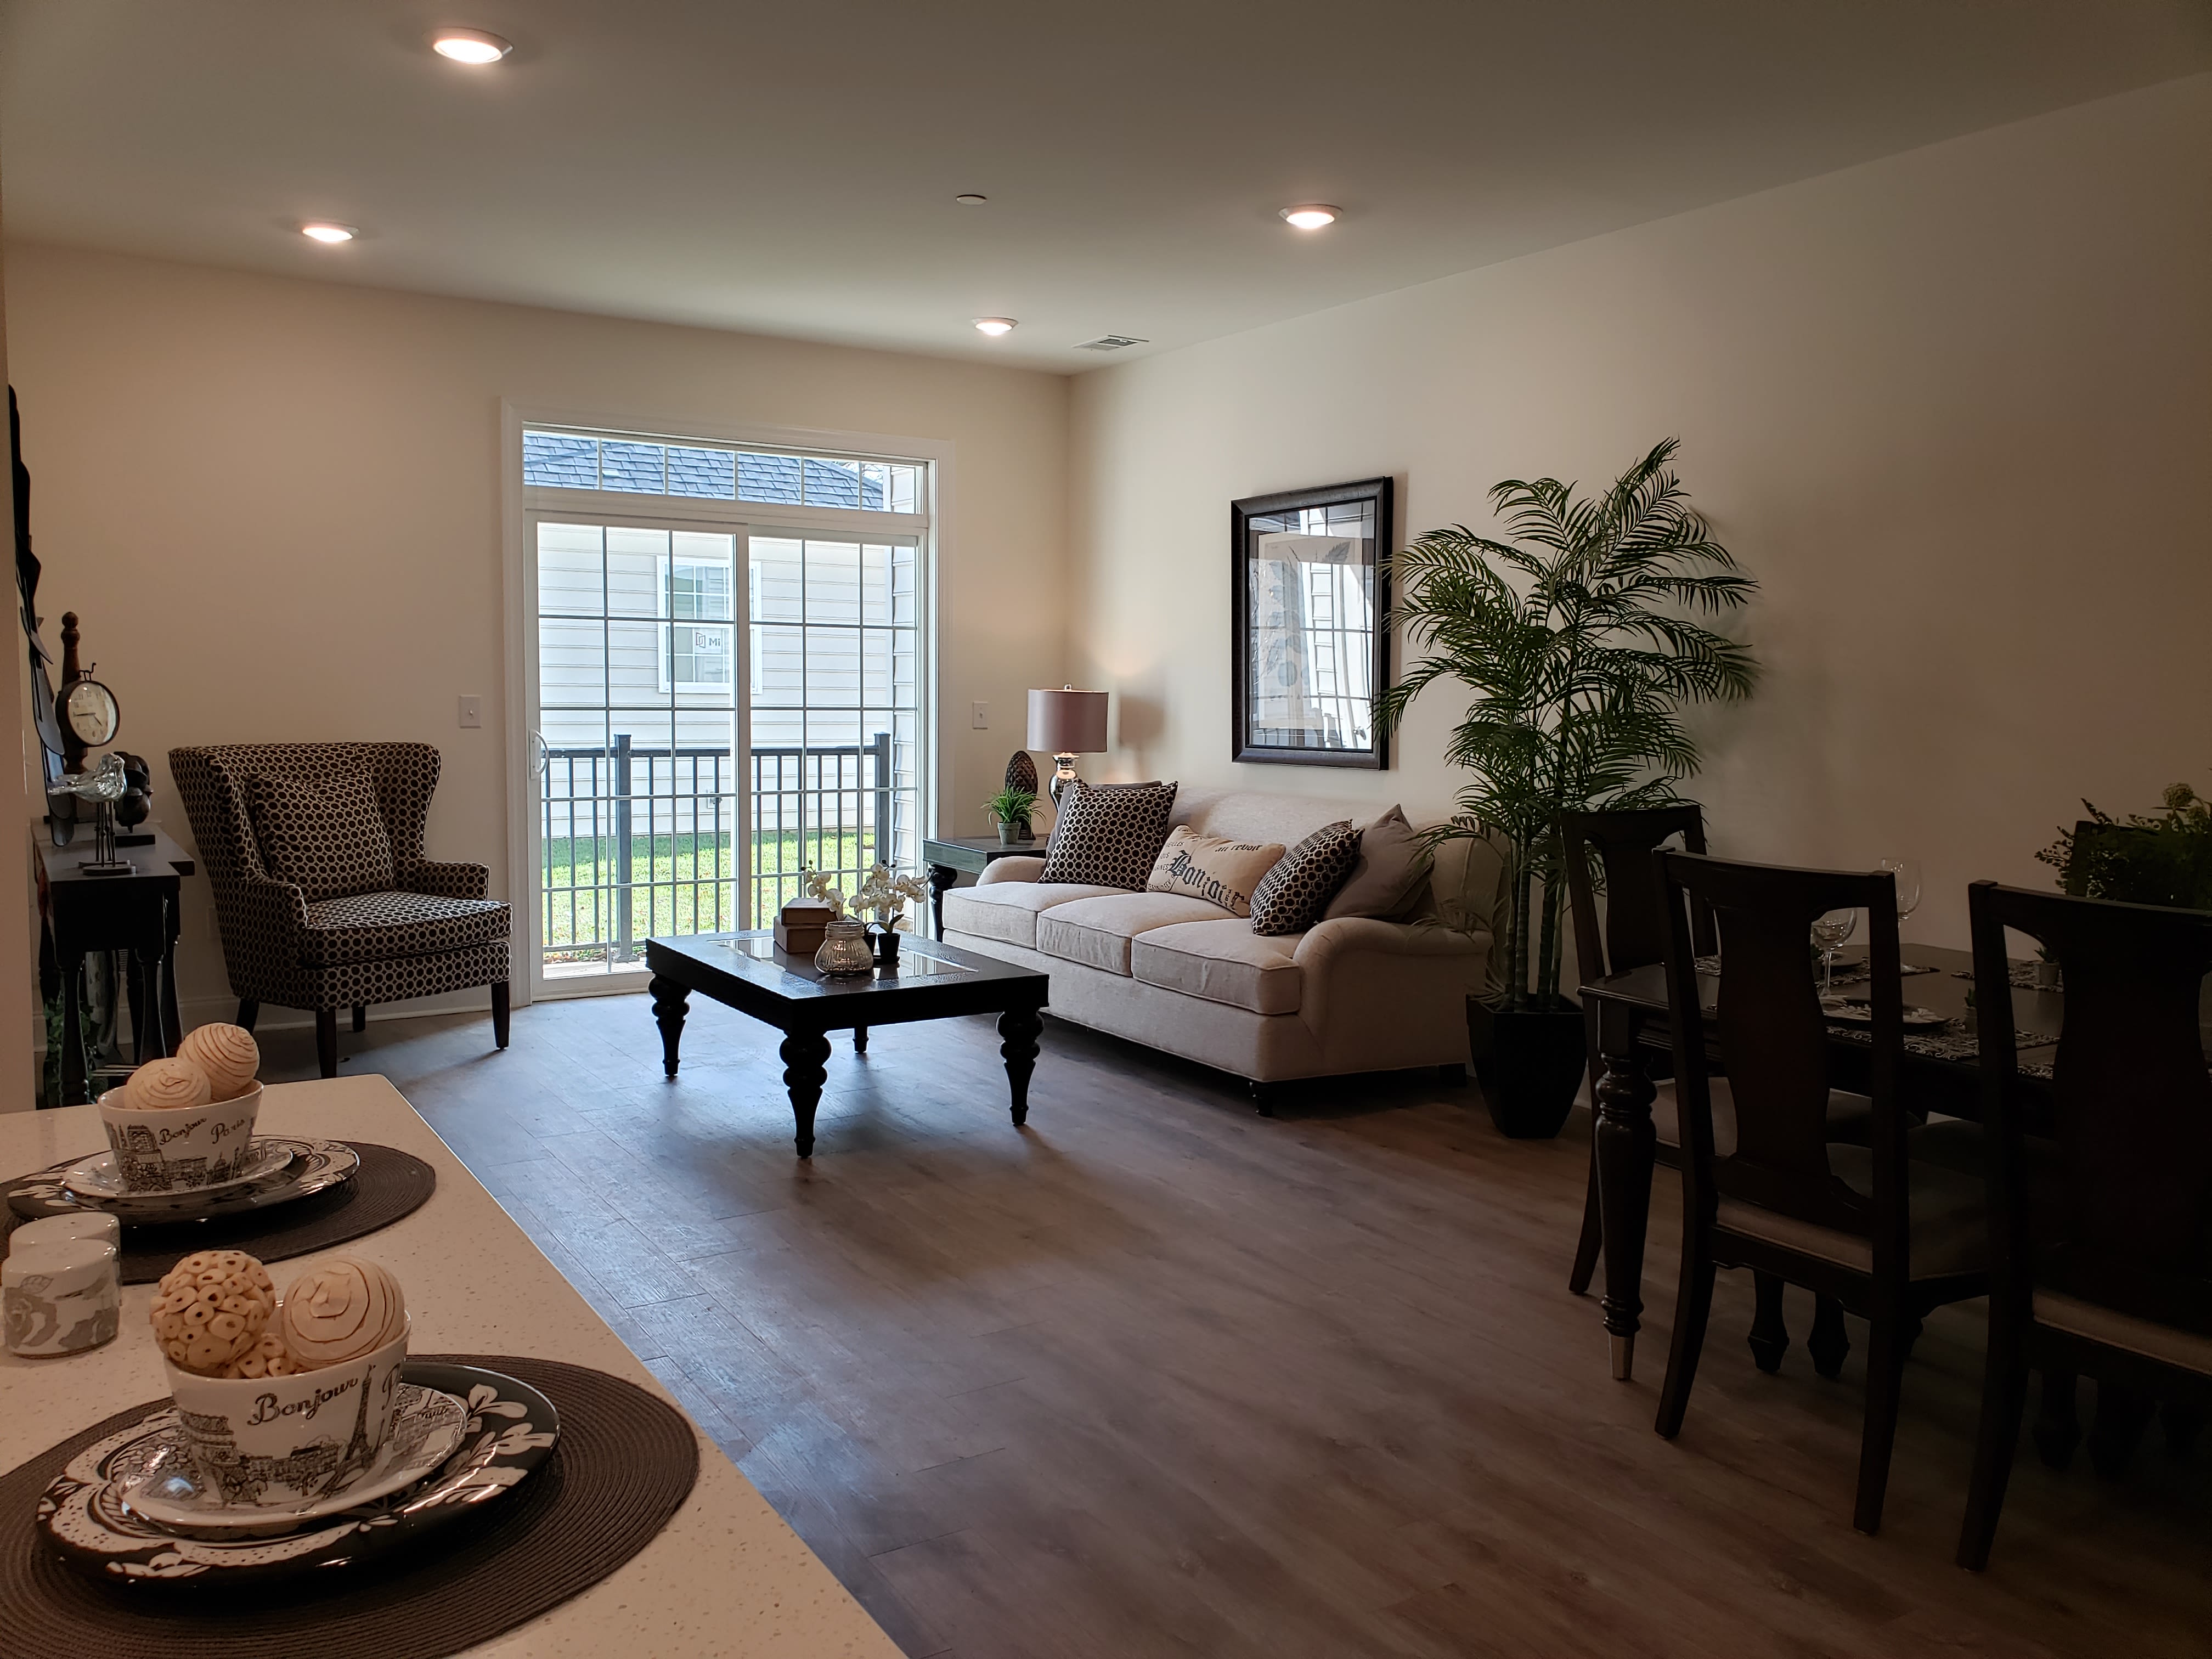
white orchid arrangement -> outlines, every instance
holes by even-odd
[[[896,931],[908,931],[912,923],[903,912],[908,902],[920,902],[929,891],[921,878],[913,874],[896,874],[889,866],[878,862],[853,899],[854,910],[872,915],[878,927]]]
[[[845,916],[846,897],[842,889],[836,885],[829,872],[819,871],[803,871],[803,887],[807,896],[830,907],[835,919]]]

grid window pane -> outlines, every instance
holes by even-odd
[[[738,491],[741,501],[799,505],[803,499],[800,461],[796,458],[750,453],[738,455]]]
[[[731,452],[671,446],[666,452],[667,493],[672,495],[729,500],[736,496],[736,457]]]
[[[635,493],[666,494],[665,449],[659,445],[606,441],[601,444],[602,489]]]
[[[578,489],[598,488],[598,441],[550,434],[526,433],[524,441],[525,483]]]

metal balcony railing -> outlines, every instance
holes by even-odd
[[[635,962],[643,939],[764,926],[784,901],[798,895],[802,869],[828,870],[849,893],[874,863],[900,864],[902,835],[915,821],[914,787],[899,788],[890,732],[848,747],[759,747],[750,751],[750,878],[740,893],[733,753],[725,748],[642,748],[624,734],[607,746],[545,749],[541,787],[541,945],[549,969],[577,971]]]

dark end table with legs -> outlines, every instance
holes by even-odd
[[[980,875],[996,858],[1044,855],[1047,842],[1039,839],[1005,845],[994,837],[932,837],[923,840],[923,860],[928,866],[935,937],[943,939],[943,896],[955,885],[963,872]]]
[[[988,1012],[997,1012],[1014,1126],[1024,1125],[1049,987],[1048,975],[941,943],[905,935],[897,968],[863,976],[832,978],[819,973],[810,958],[788,955],[775,947],[771,933],[757,931],[649,940],[646,948],[654,1014],[662,1035],[665,1076],[678,1075],[680,1039],[691,993],[698,993],[775,1027],[786,1035],[780,1050],[795,1121],[797,1156],[811,1157],[816,1111],[827,1079],[831,1030],[852,1030],[855,1050],[865,1054],[872,1026]]]

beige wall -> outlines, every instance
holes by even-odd
[[[1663,434],[1681,436],[1683,476],[1722,538],[1765,586],[1747,627],[1768,672],[1753,703],[1705,720],[1709,764],[1691,791],[1707,805],[1717,851],[1771,860],[1864,867],[1884,854],[1920,857],[1930,891],[1906,937],[1963,945],[1966,883],[1978,877],[2046,885],[2032,854],[2087,796],[2109,809],[2153,807],[2168,781],[2212,774],[2212,522],[2203,497],[2212,468],[2212,77],[2200,77],[2071,110],[1078,380],[1073,404],[1071,651],[1091,683],[1115,690],[1122,748],[1094,772],[1346,795],[1438,812],[1456,783],[1435,757],[1463,701],[1441,686],[1413,717],[1387,775],[1229,763],[1227,503],[1237,496],[1393,473],[1408,536],[1446,522],[1490,523],[1484,490],[1500,477],[1553,475],[1601,486]]]
[[[1018,743],[1025,688],[1060,682],[1066,380],[1054,375],[485,303],[446,300],[43,247],[8,251],[7,308],[50,615],[82,613],[87,654],[122,702],[121,745],[156,759],[157,815],[175,832],[185,826],[160,760],[173,745],[213,741],[395,738],[436,743],[447,759],[430,823],[431,854],[490,862],[494,891],[507,893],[499,400],[654,415],[668,426],[761,424],[951,440],[956,506],[940,567],[941,811],[958,833],[981,832],[981,803]],[[181,987],[188,1024],[220,1015],[227,989],[209,927],[207,887],[188,882]],[[457,696],[485,697],[483,730],[457,729]],[[988,701],[993,730],[970,730],[969,702]]]

